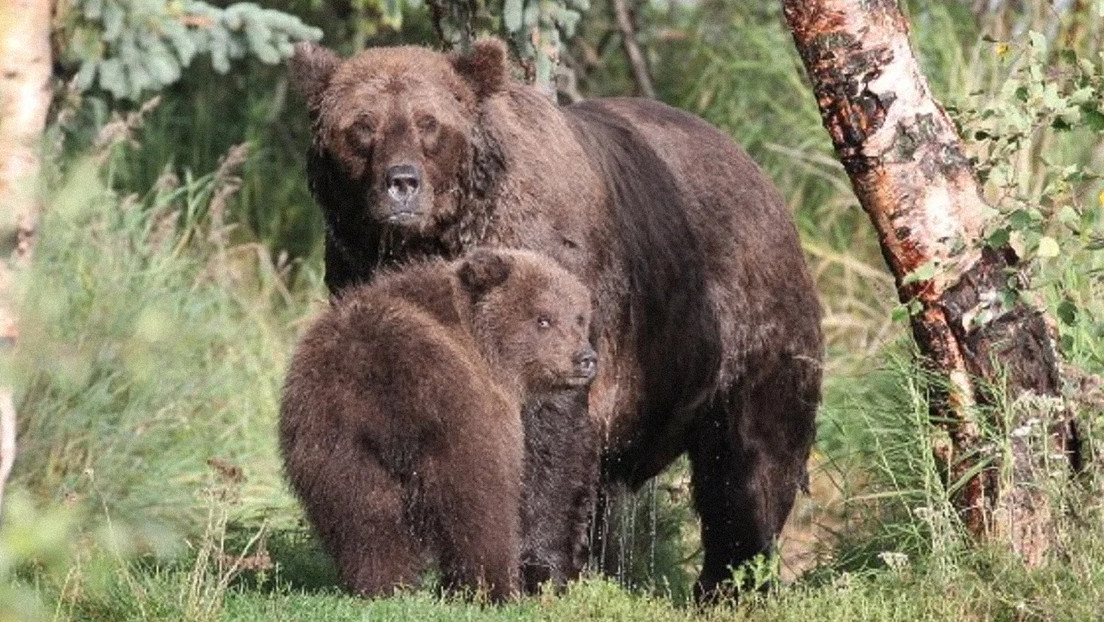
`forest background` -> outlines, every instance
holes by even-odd
[[[344,595],[281,478],[274,423],[283,374],[297,336],[325,301],[321,261],[322,221],[306,187],[303,161],[310,131],[303,103],[289,92],[284,60],[293,40],[318,38],[345,56],[366,46],[408,43],[442,46],[427,5],[416,0],[292,0],[257,6],[153,0],[66,0],[58,3],[53,25],[55,96],[44,146],[43,213],[32,263],[20,272],[19,345],[4,355],[3,373],[15,387],[19,450],[0,527],[0,620],[603,619],[1096,619],[1104,608],[1104,399],[1099,377],[1104,371],[1104,3],[1065,0],[905,1],[915,46],[934,90],[960,128],[994,211],[989,235],[1025,257],[1033,302],[1047,309],[1067,380],[1063,400],[1078,419],[1086,465],[1075,478],[1058,468],[1044,484],[1054,507],[1055,550],[1030,567],[1001,547],[975,546],[949,501],[957,488],[931,456],[938,429],[929,419],[928,397],[937,381],[917,366],[907,324],[910,305],[899,302],[873,232],[833,151],[777,3],[686,0],[553,2],[565,11],[558,85],[562,99],[648,93],[703,117],[742,143],[774,180],[794,214],[825,310],[826,382],[809,495],[800,499],[775,556],[744,570],[765,592],[703,612],[684,603],[700,554],[684,464],[610,508],[613,536],[593,560],[604,568],[568,590],[497,609],[440,600],[429,590],[370,604]],[[527,18],[516,0],[480,2],[479,29],[507,34]],[[628,8],[650,87],[628,55],[616,5]],[[995,427],[993,444],[1035,431]],[[150,31],[162,34],[147,41],[124,34]],[[994,407],[1010,415],[1018,406],[1009,400]]]

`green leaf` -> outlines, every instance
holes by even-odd
[[[262,42],[253,46],[252,50],[255,56],[264,64],[273,65],[277,64],[281,61],[282,57],[278,49],[273,45],[267,42]]]
[[[188,66],[195,55],[198,51],[198,47],[191,33],[182,25],[176,22],[170,22],[165,28],[165,34],[170,42],[176,53],[182,67]]]
[[[83,4],[83,13],[86,20],[93,21],[97,21],[102,17],[103,4],[103,0],[86,0]]]
[[[228,30],[236,31],[241,28],[244,22],[243,15],[245,11],[243,4],[235,4],[224,10],[222,22]]]
[[[522,28],[523,0],[505,0],[502,14],[504,27],[509,32],[516,32]]]
[[[179,79],[181,74],[180,67],[175,58],[166,50],[160,50],[151,54],[146,62],[147,69],[153,78],[161,85],[168,85],[174,83]]]
[[[1067,299],[1062,301],[1058,306],[1056,310],[1056,313],[1060,321],[1067,326],[1072,326],[1076,324],[1079,310],[1073,302]]]
[[[1011,213],[1008,218],[1009,223],[1013,229],[1021,231],[1036,230],[1039,220],[1031,210],[1019,209]]]
[[[905,321],[910,317],[909,308],[905,305],[898,305],[891,311],[891,319],[895,322]]]
[[[896,306],[891,312],[891,318],[894,322],[901,321],[906,321],[912,316],[918,315],[923,309],[922,304],[914,298],[906,303]]]
[[[1060,253],[1060,248],[1057,240],[1049,236],[1044,236],[1040,238],[1036,253],[1038,257],[1047,258],[1057,257]]]
[[[118,4],[110,2],[104,6],[102,23],[104,28],[102,37],[104,41],[111,42],[117,40],[122,33],[124,29],[126,15]]]
[[[1073,206],[1067,205],[1063,205],[1058,211],[1056,217],[1058,221],[1064,224],[1075,228],[1080,225],[1081,220],[1081,216]]]
[[[1057,131],[1070,131],[1073,127],[1071,122],[1062,117],[1056,117],[1051,123],[1051,128]]]
[[[155,89],[163,86],[155,82],[146,67],[141,57],[137,57],[130,62],[126,63],[126,68],[130,77],[130,89],[129,96],[133,99],[138,99],[141,95],[142,91],[148,89]]]
[[[1092,107],[1084,106],[1082,109],[1083,116],[1082,117],[1086,126],[1093,131],[1099,132],[1104,130],[1104,113]]]
[[[1075,345],[1073,337],[1070,335],[1062,335],[1059,341],[1061,350],[1067,353],[1071,351]]]
[[[1043,34],[1036,31],[1029,31],[1028,35],[1031,47],[1040,54],[1045,54],[1047,47],[1047,42],[1046,38]]]
[[[86,60],[82,65],[75,78],[75,86],[80,91],[87,91],[94,83],[98,62],[94,60]]]
[[[1058,86],[1054,83],[1049,83],[1044,86],[1041,93],[1042,98],[1045,105],[1053,110],[1057,110],[1062,108],[1064,104],[1064,99],[1058,91]]]
[[[1003,248],[1008,244],[1010,232],[1007,227],[1002,227],[993,231],[989,236],[986,243],[992,248],[997,249]]]
[[[1022,258],[1026,256],[1026,246],[1024,234],[1020,230],[1015,230],[1010,232],[1008,243],[1008,247],[1012,249],[1015,252],[1016,256]]]
[[[907,285],[913,283],[929,280],[935,276],[937,269],[937,263],[934,259],[919,266],[914,270],[902,279],[902,285]]]
[[[541,11],[538,2],[531,1],[523,12],[522,21],[523,26],[529,29],[533,28],[539,25],[541,16]]]
[[[385,0],[384,5],[384,14],[391,22],[401,26],[402,10],[402,2],[399,0]]]
[[[1096,93],[1092,87],[1084,87],[1079,89],[1078,89],[1069,95],[1068,99],[1072,104],[1081,105],[1091,102]]]
[[[116,58],[109,58],[100,64],[99,73],[99,83],[100,87],[109,92],[114,96],[118,98],[125,97],[129,92],[122,62]]]

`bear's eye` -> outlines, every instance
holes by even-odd
[[[584,326],[585,322],[585,317],[581,314],[576,317],[576,322],[579,327],[580,327]]]
[[[348,131],[348,135],[351,142],[362,147],[366,147],[371,146],[374,129],[372,121],[366,118],[362,118],[355,121]]]
[[[552,319],[548,316],[542,315],[537,318],[537,327],[540,329],[549,329],[552,325]]]
[[[352,124],[352,130],[358,133],[368,134],[372,134],[374,130],[374,124],[370,118],[364,117],[360,117]]]
[[[433,116],[424,116],[417,120],[416,124],[421,131],[428,133],[435,131],[438,127],[438,122]]]

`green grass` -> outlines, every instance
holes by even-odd
[[[248,245],[224,248],[212,243],[206,204],[216,181],[209,175],[176,188],[152,191],[148,197],[130,201],[111,195],[89,167],[82,167],[52,203],[33,267],[24,275],[28,288],[22,315],[29,319],[21,337],[27,345],[19,354],[17,373],[22,385],[21,456],[14,483],[33,489],[39,499],[58,501],[70,495],[89,498],[125,518],[133,515],[161,523],[194,524],[195,497],[208,476],[207,460],[218,459],[241,466],[247,480],[242,495],[253,502],[248,511],[260,513],[266,505],[289,507],[290,499],[272,493],[281,489],[274,437],[275,415],[286,358],[295,337],[295,321],[308,310],[303,301],[319,294],[317,288],[305,288],[296,296],[287,291],[282,276],[262,249]]]
[[[897,567],[821,573],[815,578],[748,599],[737,605],[728,604],[706,609],[675,604],[666,598],[629,591],[610,581],[591,577],[572,585],[566,594],[528,598],[513,604],[495,607],[448,599],[422,592],[376,601],[355,599],[333,588],[304,590],[281,586],[262,589],[243,584],[222,587],[215,576],[184,570],[150,569],[134,565],[122,567],[95,588],[85,586],[81,596],[58,604],[57,619],[124,622],[134,620],[212,620],[241,621],[326,619],[331,620],[500,620],[504,621],[603,620],[707,621],[712,620],[839,620],[1096,620],[1104,593],[1104,548],[1099,534],[1085,542],[1075,558],[1057,561],[1029,572],[1020,563],[1000,553],[981,551],[946,557],[938,564],[912,559]],[[53,596],[51,588],[42,595]]]

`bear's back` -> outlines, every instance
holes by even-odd
[[[384,462],[400,467],[406,455],[440,451],[456,434],[478,418],[516,418],[515,407],[494,380],[494,374],[463,326],[455,305],[446,262],[433,262],[383,276],[375,282],[350,289],[310,327],[297,348],[287,379],[281,415],[281,428],[285,447],[303,444],[304,437],[315,437],[313,443],[341,443],[341,437],[358,438],[375,446]]]

